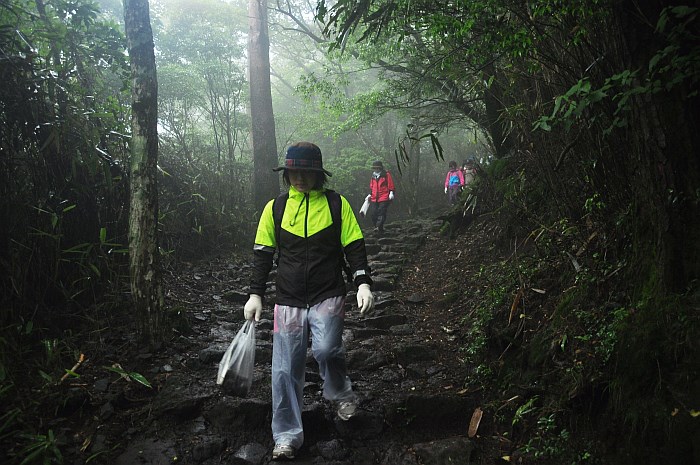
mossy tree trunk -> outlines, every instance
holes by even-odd
[[[131,158],[129,240],[131,290],[140,336],[152,344],[161,341],[164,327],[163,316],[164,309],[157,234],[158,220],[157,164],[158,154],[157,113],[157,85],[153,38],[150,21],[148,0],[124,0],[126,34],[131,65],[132,83],[132,137],[130,147]]]
[[[279,194],[279,180],[277,175],[271,171],[277,164],[277,150],[275,128],[271,94],[267,0],[249,0],[249,38],[248,42],[249,62],[251,131],[254,165],[253,196],[255,209],[260,213],[268,200]]]
[[[698,69],[676,65],[688,57],[698,53],[697,27],[691,28],[690,23],[687,30],[695,32],[695,40],[682,40],[681,47],[663,60],[668,60],[669,72],[656,77],[667,88],[667,92],[648,92],[636,97],[630,117],[632,130],[628,131],[628,144],[629,166],[633,167],[631,176],[637,217],[637,249],[640,262],[655,263],[650,269],[659,271],[648,277],[660,285],[659,292],[684,292],[692,282],[700,277],[700,209],[698,205],[700,192],[700,163],[697,156],[700,145],[700,135],[697,130],[700,119],[700,99],[697,94]],[[622,3],[618,12],[623,32],[624,48],[631,59],[628,68],[646,70],[651,67],[649,50],[670,50],[674,39],[669,25],[663,33],[653,28],[662,12],[671,2],[659,0],[638,3],[631,0]]]

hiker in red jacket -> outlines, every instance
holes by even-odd
[[[383,233],[385,223],[387,216],[387,210],[390,203],[394,198],[394,183],[391,174],[385,170],[381,161],[378,160],[373,162],[372,167],[373,172],[370,181],[370,192],[369,196],[372,213],[371,217],[376,232]]]

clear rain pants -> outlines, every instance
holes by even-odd
[[[319,374],[323,381],[323,397],[331,401],[344,401],[356,399],[347,372],[342,336],[344,319],[344,295],[327,299],[309,309],[295,307],[276,305],[274,309],[274,325],[272,367],[272,431],[275,444],[288,444],[297,449],[303,444],[304,438],[302,420],[303,392],[309,331],[311,335],[311,351],[319,366]]]

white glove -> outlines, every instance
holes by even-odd
[[[446,186],[444,189],[444,193],[447,194],[448,189]]]
[[[368,194],[365,199],[365,201],[369,201],[371,198],[371,194]]]
[[[244,307],[244,319],[249,320],[255,318],[255,321],[260,321],[262,309],[262,300],[261,296],[254,294],[250,294],[250,296]]]
[[[389,196],[389,200],[393,200],[394,198],[394,192],[392,191],[390,191]]]
[[[357,291],[357,298],[358,306],[361,315],[368,314],[373,309],[374,305],[374,297],[372,293],[368,284],[360,284]]]

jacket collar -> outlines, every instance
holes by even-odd
[[[289,197],[291,198],[300,200],[303,199],[304,195],[303,193],[298,191],[293,186],[289,186]],[[321,190],[310,190],[309,195],[310,199],[313,198],[321,196],[325,192],[325,188]]]

